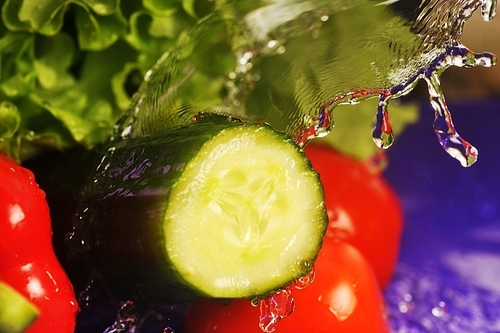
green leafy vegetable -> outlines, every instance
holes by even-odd
[[[170,48],[183,30],[195,24],[198,18],[209,13],[213,3],[207,0],[186,1],[176,0],[145,0],[141,2],[130,0],[6,0],[1,2],[0,43],[0,149],[19,159],[26,159],[46,149],[63,149],[77,145],[89,149],[107,139],[117,118],[128,106],[131,94],[136,90],[146,72],[162,54]]]
[[[2,119],[2,122],[0,122],[0,137],[5,138],[12,138],[19,127],[21,122],[21,117],[15,105],[8,101],[4,101],[0,103],[0,119]]]

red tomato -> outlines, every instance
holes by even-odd
[[[342,154],[330,147],[312,142],[305,147],[305,154],[310,160],[314,169],[319,173],[325,190],[325,199],[329,220],[329,226],[326,237],[338,237],[346,240],[357,248],[366,258],[373,268],[381,287],[385,288],[392,276],[397,259],[403,223],[403,216],[401,207],[398,197],[383,177],[360,161]]]
[[[354,247],[339,239],[327,239],[323,245],[315,265],[316,276],[313,283],[303,289],[294,289],[295,309],[291,315],[282,319],[278,324],[275,333],[316,333],[331,332],[388,333],[389,331],[384,302],[376,279],[371,267],[360,253]],[[262,333],[259,327],[259,308],[252,306],[248,300],[243,299],[234,301],[225,307],[215,300],[205,300],[193,303],[186,318],[185,333],[207,333],[211,332],[224,333]]]
[[[51,236],[51,225],[49,211],[44,192],[38,187],[31,172],[0,153],[0,279],[7,283],[32,302],[40,311],[40,316],[26,332],[55,332],[62,333],[74,331],[76,312],[78,307],[72,286],[56,257],[52,247]]]

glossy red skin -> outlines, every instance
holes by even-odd
[[[319,173],[325,190],[325,201],[329,218],[329,227],[327,231],[327,235],[341,238],[346,240],[357,248],[366,258],[373,268],[381,287],[385,288],[392,277],[397,260],[403,223],[403,215],[400,202],[395,192],[381,175],[366,164],[358,160],[339,153],[329,146],[319,144],[312,142],[305,147],[305,154],[310,160],[314,169]]]
[[[324,333],[328,332],[357,333],[386,333],[390,331],[383,298],[377,281],[371,267],[360,253],[352,246],[343,240],[332,238],[327,238],[324,243],[315,265],[316,276],[312,284],[301,290],[294,289],[295,308],[292,314],[279,322],[275,333]],[[193,303],[187,315],[184,333],[207,333],[211,332],[224,333],[262,333],[259,327],[259,308],[252,306],[247,299],[233,301],[230,305],[224,306],[215,300],[205,300]],[[334,299],[338,302],[329,301]]]
[[[28,170],[18,165],[12,160],[4,155],[0,155],[0,278],[29,299],[40,311],[40,316],[29,328],[25,333],[52,332],[65,333],[74,331],[76,316],[78,307],[72,286],[53,251],[51,237],[51,228],[48,205],[45,200],[45,194],[36,184],[33,174]]]

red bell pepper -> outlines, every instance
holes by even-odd
[[[40,316],[26,332],[33,333],[44,332],[52,332],[65,333],[74,331],[75,324],[78,307],[72,286],[56,257],[52,247],[50,215],[44,192],[40,189],[35,181],[33,173],[5,155],[0,154],[0,280],[4,281],[32,302],[40,311]]]

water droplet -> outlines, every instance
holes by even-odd
[[[389,94],[388,92],[385,92],[380,95],[376,116],[376,122],[375,127],[372,133],[373,140],[379,148],[387,149],[393,144],[394,140],[394,135],[392,129],[389,119],[388,110],[388,101],[387,101]]]
[[[291,286],[296,289],[303,289],[313,283],[315,276],[315,272],[313,268],[309,273],[304,276],[297,279],[292,282]]]
[[[274,332],[278,324],[281,319],[292,314],[294,307],[294,300],[292,294],[292,287],[286,287],[259,301],[260,313],[259,326],[263,332],[269,333]]]
[[[386,169],[388,162],[388,160],[387,155],[385,151],[379,151],[374,154],[372,154],[369,158],[364,161],[366,166],[367,166],[372,173],[376,174],[380,174]]]
[[[94,278],[90,278],[89,282],[86,286],[80,293],[78,296],[78,302],[81,309],[87,308],[89,306],[93,303],[95,302],[103,299],[102,295],[102,291],[97,285]]]
[[[305,128],[300,131],[300,135],[294,139],[300,145],[305,145],[309,141],[315,138],[322,137],[328,134],[333,126],[333,122],[331,116],[331,110],[330,112],[331,103],[328,103],[319,108],[319,111],[317,115],[308,117],[307,126],[302,126]]]
[[[126,301],[123,305],[119,311],[114,323],[106,329],[103,333],[124,333],[128,331],[133,332],[135,329],[139,320],[139,317],[135,307],[135,303],[131,301]]]
[[[440,301],[437,306],[433,307],[431,311],[432,315],[439,318],[444,316],[446,313],[446,306],[445,302],[441,301]]]
[[[87,205],[83,205],[77,208],[77,212],[75,214],[73,224],[73,228],[72,232],[68,233],[66,237],[65,241],[68,246],[70,250],[72,255],[79,253],[84,252],[89,250],[89,244],[87,240],[86,228],[84,227],[85,223],[90,215],[90,209]]]
[[[407,313],[413,309],[415,305],[412,300],[413,298],[411,294],[405,294],[403,297],[403,298],[398,304],[399,311],[402,313]]]
[[[287,286],[277,291],[263,299],[254,299],[250,301],[253,306],[259,306],[260,311],[259,326],[263,332],[269,333],[274,332],[278,325],[279,321],[285,317],[292,315],[295,305],[293,294],[293,289],[303,289],[313,283],[315,275],[314,268],[309,273],[293,281]]]
[[[497,0],[482,0],[481,12],[482,16],[485,21],[489,21],[492,20],[496,13],[496,10]]]

